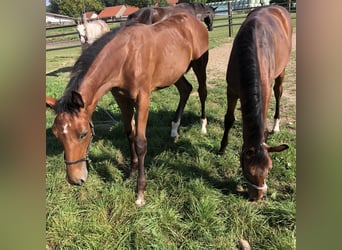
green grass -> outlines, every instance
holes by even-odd
[[[226,155],[222,157],[217,155],[223,131],[223,120],[226,109],[226,79],[215,79],[208,90],[207,106],[208,126],[208,135],[202,135],[199,130],[199,116],[200,112],[199,99],[196,93],[197,86],[192,74],[188,74],[189,81],[194,83],[194,90],[186,106],[180,129],[180,137],[175,142],[170,139],[171,120],[178,102],[178,94],[174,86],[153,93],[147,130],[148,150],[145,162],[146,176],[148,183],[145,196],[147,203],[144,207],[138,208],[134,205],[136,180],[126,178],[126,174],[129,170],[129,149],[117,105],[110,94],[106,94],[99,103],[101,107],[109,111],[118,122],[111,126],[100,126],[98,122],[109,119],[101,109],[95,110],[94,117],[96,135],[90,149],[90,156],[92,160],[87,183],[81,187],[70,186],[66,181],[63,157],[63,149],[50,130],[55,116],[51,110],[46,110],[46,232],[47,246],[51,249],[222,249],[237,249],[237,240],[241,238],[248,240],[253,249],[296,249],[296,157],[295,104],[288,103],[285,97],[281,107],[281,116],[291,121],[282,123],[280,133],[272,136],[269,140],[269,144],[289,143],[290,149],[281,153],[272,153],[273,167],[267,181],[269,188],[267,196],[260,204],[251,203],[246,200],[245,193],[239,187],[245,190],[244,181],[239,164],[239,154],[242,141],[241,118],[240,111],[236,111],[236,121],[231,131]],[[60,98],[69,79],[70,69],[80,53],[80,48],[55,51],[48,51],[46,55],[46,94]],[[230,42],[227,29],[220,28],[210,33],[210,48],[218,47],[221,43]],[[295,85],[295,67],[288,67],[287,74],[290,80],[287,85]],[[295,61],[295,52],[290,59]],[[274,104],[272,97],[271,110]],[[270,110],[269,117],[274,114]]]

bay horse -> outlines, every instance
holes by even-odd
[[[54,110],[56,115],[52,129],[54,134],[63,145],[68,183],[81,185],[86,181],[88,173],[87,166],[89,159],[88,152],[94,133],[94,126],[92,122],[92,114],[100,98],[110,90],[116,101],[121,111],[125,130],[129,143],[131,158],[131,177],[138,169],[137,188],[137,198],[136,203],[139,207],[145,204],[144,191],[147,184],[144,172],[144,161],[147,150],[146,128],[149,112],[150,97],[152,91],[170,86],[176,82],[187,70],[191,61],[198,59],[208,50],[208,32],[202,23],[190,14],[186,13],[178,13],[167,18],[160,22],[150,25],[136,23],[112,30],[100,38],[81,54],[73,67],[70,80],[61,98],[57,100],[50,97],[46,97],[46,105]]]
[[[205,23],[209,32],[213,30],[213,22],[216,8],[210,6],[206,6],[201,3],[183,3],[179,3],[174,6],[162,7],[145,7],[140,9],[132,14],[128,15],[127,20],[128,22],[132,21],[136,21],[147,24],[151,24],[161,20],[177,12],[186,11]]]
[[[88,22],[86,16],[85,18],[85,14],[83,14],[82,18],[82,22],[78,24],[76,28],[79,35],[80,40],[82,49],[82,51],[86,49],[87,48],[99,38],[104,34],[110,31],[110,29],[106,22],[100,19],[89,22]]]
[[[177,3],[173,8],[185,10],[197,17],[200,20],[204,22],[207,26],[208,31],[212,31],[213,29],[213,24],[215,13],[215,11],[217,7],[207,6],[201,3],[189,3],[185,2],[181,3]]]
[[[273,87],[276,103],[274,118],[273,132],[279,132],[279,108],[280,100],[283,90],[282,84],[285,73],[285,68],[289,60],[292,44],[292,28],[290,15],[286,9],[280,6],[268,6],[254,9],[247,16],[235,38],[229,60],[226,77],[227,84],[227,110],[224,121],[224,132],[219,153],[224,154],[228,141],[228,134],[230,129],[235,121],[234,112],[238,99],[240,99],[243,123],[243,140],[242,151],[240,157],[240,162],[244,176],[248,185],[248,191],[250,200],[259,201],[267,190],[267,186],[265,180],[272,167],[272,161],[268,152],[280,152],[288,148],[288,145],[284,144],[277,146],[268,146],[266,143],[268,133],[266,124],[268,107],[272,90],[273,81],[275,78],[275,83]]]
[[[176,5],[175,7],[148,7],[142,8],[128,16],[126,23],[128,25],[135,22],[147,24],[152,24],[160,21],[176,13],[187,12],[191,14],[200,20],[204,20],[207,25],[207,30],[212,31],[213,20],[215,13],[215,8],[210,7],[200,4],[181,3]],[[204,134],[208,133],[206,128],[207,122],[205,110],[205,103],[207,96],[206,77],[206,69],[209,57],[209,52],[207,51],[199,58],[191,62],[189,69],[192,68],[195,74],[199,84],[198,91],[201,104],[201,117],[200,121],[201,127],[201,132]],[[180,95],[180,101],[176,112],[172,122],[171,137],[179,137],[178,130],[180,124],[181,116],[189,96],[193,88],[192,86],[183,75],[175,84]]]

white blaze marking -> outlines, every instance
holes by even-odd
[[[68,132],[67,127],[71,125],[68,124],[64,124],[66,125],[63,125],[63,129],[62,133],[65,134],[69,133]]]

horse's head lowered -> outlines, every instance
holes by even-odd
[[[212,31],[213,29],[213,24],[215,13],[215,11],[217,7],[213,8],[215,7],[207,6],[209,7],[205,7],[206,14],[204,16],[203,14],[203,19],[205,23],[207,26],[208,31]]]
[[[94,127],[86,109],[84,107],[84,103],[80,94],[74,91],[73,91],[69,97],[63,97],[58,100],[50,97],[46,97],[46,105],[54,110],[57,114],[52,127],[52,132],[62,144],[64,148],[64,160],[66,165],[67,179],[70,184],[81,185],[86,181],[88,173],[87,167],[87,163],[90,162],[88,155],[89,148],[94,134]]]
[[[288,145],[284,144],[277,146],[269,146],[263,143],[255,147],[245,147],[242,151],[240,158],[241,165],[244,176],[248,185],[248,189],[249,199],[252,201],[259,201],[267,191],[266,178],[269,172],[272,168],[272,161],[269,155],[269,152],[280,152],[288,148]]]

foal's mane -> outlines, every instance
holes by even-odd
[[[139,22],[142,23],[151,24],[152,22],[152,18],[154,11],[154,9],[149,7],[145,7],[129,15],[125,24],[125,26],[129,26]]]
[[[242,26],[234,42],[238,52],[240,71],[241,85],[240,83],[241,103],[241,107],[243,118],[243,125],[248,133],[248,138],[245,138],[249,145],[258,148],[263,141],[264,125],[263,115],[262,112],[263,102],[261,90],[260,69],[257,55],[256,34],[256,28],[257,24],[254,17],[252,20],[247,20]]]
[[[84,50],[78,59],[75,63],[71,72],[70,80],[66,88],[62,97],[56,102],[55,110],[57,114],[63,112],[74,113],[78,110],[78,106],[75,106],[72,101],[72,92],[77,91],[80,86],[85,75],[94,61],[97,56],[107,43],[111,41],[122,27],[118,27],[109,32],[105,34],[88,47],[86,50]]]

